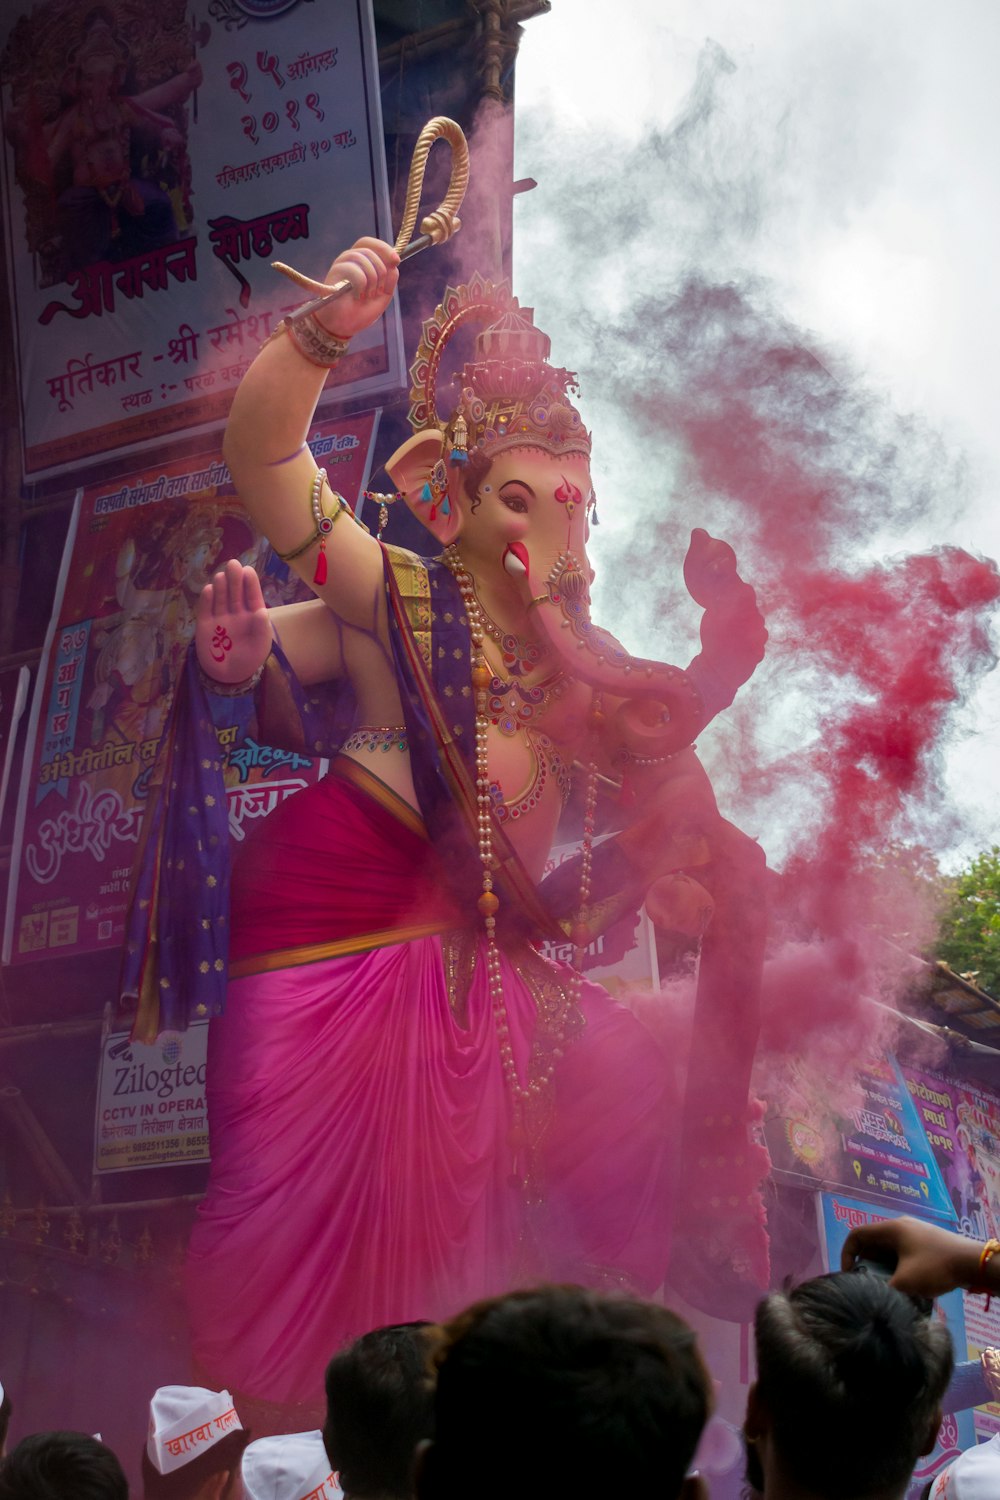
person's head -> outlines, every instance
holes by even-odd
[[[251,1433],[243,1428],[226,1434],[218,1443],[194,1457],[180,1468],[164,1474],[158,1473],[144,1448],[141,1463],[144,1500],[240,1500],[241,1491],[240,1468],[244,1451],[251,1439]]]
[[[242,1491],[243,1500],[331,1500],[338,1500],[339,1494],[336,1475],[332,1472],[320,1430],[268,1437],[250,1443],[244,1453],[241,1467]]]
[[[82,1433],[65,1431],[36,1433],[23,1439],[0,1464],[0,1500],[128,1500],[128,1484],[120,1463],[112,1451],[97,1439]]]
[[[219,1392],[199,1387],[173,1385],[158,1388],[150,1401],[148,1433],[141,1460],[144,1500],[237,1500],[241,1493],[240,1472],[242,1457],[251,1435],[243,1429],[228,1390]]]
[[[590,1492],[596,1485],[634,1500],[667,1500],[700,1489],[700,1481],[686,1476],[712,1404],[710,1381],[691,1329],[668,1309],[644,1301],[567,1286],[551,1286],[513,1293],[477,1304],[446,1326],[438,1360],[434,1438],[419,1455],[417,1477],[418,1500],[498,1500],[515,1492],[521,1500],[550,1500],[553,1495]]]
[[[432,1433],[433,1383],[427,1322],[387,1326],[368,1333],[332,1359],[325,1374],[327,1413],[322,1436],[332,1469],[339,1473],[340,1485],[349,1500],[403,1500],[412,1494],[414,1449]]]
[[[0,1459],[5,1455],[12,1409],[12,1405],[9,1395],[4,1387],[0,1384]]]
[[[941,1419],[940,1403],[953,1369],[953,1351],[947,1328],[935,1315],[925,1316],[915,1303],[875,1274],[849,1272],[817,1277],[786,1293],[773,1293],[758,1305],[755,1322],[757,1381],[749,1392],[746,1425],[749,1482],[770,1499],[793,1493],[828,1500],[892,1500],[902,1495],[918,1457],[932,1448]]]

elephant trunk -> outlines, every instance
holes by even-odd
[[[545,578],[544,592],[533,594],[532,607],[537,607],[540,629],[573,676],[624,701],[617,712],[623,745],[634,756],[661,759],[687,747],[722,708],[727,707],[763,657],[767,634],[753,588],[739,577],[732,548],[700,529],[693,532],[683,571],[690,595],[703,607],[700,651],[686,669],[632,656],[610,633],[595,625],[590,616],[589,571],[571,552],[561,552]]]
[[[589,581],[582,565],[571,553],[561,553],[547,576],[543,593],[536,594],[531,603],[537,610],[540,630],[573,677],[624,701],[617,712],[624,746],[634,755],[663,757],[689,746],[707,721],[702,697],[693,678],[674,666],[632,656],[612,635],[591,621]]]

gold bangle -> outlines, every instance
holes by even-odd
[[[348,349],[348,341],[329,333],[311,313],[293,314],[281,319],[262,344],[262,348],[282,334],[287,333],[296,350],[309,362],[320,368],[330,368],[340,360]]]
[[[197,666],[200,681],[207,691],[217,696],[229,698],[242,696],[253,692],[260,681],[265,669],[265,664],[261,664],[248,678],[240,682],[232,683],[224,683],[214,678],[204,670],[199,662]]]
[[[549,593],[544,593],[532,598],[527,605],[527,609],[530,609],[544,602],[552,602]]]

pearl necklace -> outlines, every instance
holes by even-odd
[[[527,1084],[521,1084],[511,1044],[504,997],[500,950],[496,940],[496,916],[500,903],[493,889],[493,872],[497,864],[492,847],[492,799],[488,760],[489,690],[494,676],[483,651],[484,629],[483,613],[471,577],[454,547],[447,548],[442,558],[455,578],[465,606],[473,650],[472,682],[476,711],[476,780],[478,849],[482,872],[482,889],[476,905],[485,925],[489,995],[504,1076],[519,1119],[515,1128],[518,1145],[531,1146],[525,1119],[529,1106],[538,1107],[551,1086],[565,1036],[565,1025],[556,1032],[548,1061],[535,1068],[530,1065]],[[574,964],[567,988],[566,1017],[577,1012],[582,982],[581,965],[590,937],[584,921],[591,890],[592,848],[597,789],[597,766],[590,762],[586,795],[579,906],[571,933],[574,949]],[[594,728],[603,716],[596,701],[591,717]]]

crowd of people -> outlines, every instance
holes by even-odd
[[[699,1467],[699,1445],[713,1409],[713,1385],[693,1331],[679,1316],[653,1301],[550,1284],[477,1303],[445,1325],[418,1322],[376,1329],[334,1356],[326,1371],[327,1416],[322,1430],[252,1439],[228,1393],[187,1386],[165,1386],[153,1394],[142,1462],[143,1500],[414,1500],[547,1500],[596,1492],[660,1500],[704,1500],[710,1492]],[[764,1297],[755,1317],[756,1378],[749,1390],[744,1428],[747,1494],[766,1500],[902,1500],[919,1457],[933,1449],[954,1364],[950,1336],[929,1300],[955,1287],[1000,1292],[1000,1241],[981,1245],[917,1220],[899,1219],[855,1229],[845,1244],[842,1270]],[[66,1431],[31,1434],[4,1453],[12,1400],[0,1386],[0,1500],[128,1500],[129,1485],[119,1459],[98,1437]],[[1000,1498],[1000,1439],[993,1438],[937,1474],[926,1492],[931,1500]]]

